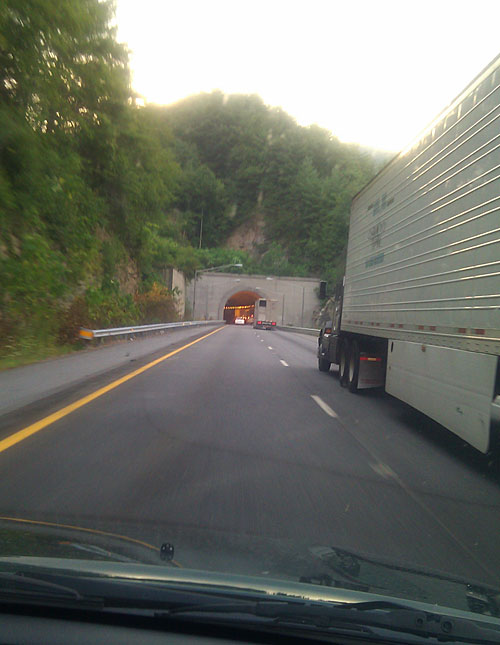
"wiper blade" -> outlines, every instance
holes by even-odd
[[[469,619],[444,612],[421,610],[403,601],[334,602],[305,600],[300,598],[285,597],[261,598],[225,596],[219,592],[216,596],[203,590],[175,588],[152,580],[142,581],[80,576],[30,571],[0,572],[0,601],[52,604],[115,611],[120,609],[145,612],[158,618],[199,620],[234,621],[256,620],[264,624],[290,628],[305,627],[330,631],[350,629],[363,630],[366,635],[381,630],[410,634],[426,638],[433,637],[442,642],[500,643],[500,624],[473,618]]]
[[[161,582],[152,580],[130,580],[118,578],[97,577],[81,575],[73,576],[65,573],[41,571],[17,571],[0,572],[0,601],[20,602],[57,605],[66,607],[75,606],[82,608],[146,610],[153,612],[189,605],[201,605],[207,595],[165,587]]]
[[[0,599],[5,600],[11,598],[18,600],[22,597],[24,599],[38,599],[67,600],[82,601],[84,598],[77,590],[69,586],[49,581],[30,575],[25,572],[17,571],[19,572],[0,572]]]
[[[474,643],[500,643],[500,627],[496,629],[485,626],[475,621],[443,613],[418,610],[402,602],[382,601],[331,604],[290,600],[260,600],[196,605],[176,608],[162,614],[167,617],[178,617],[198,615],[230,615],[245,614],[268,619],[272,622],[281,624],[312,625],[322,629],[344,628],[348,625],[352,627],[376,628],[416,635],[427,638],[432,637],[438,638],[442,642],[448,641]]]

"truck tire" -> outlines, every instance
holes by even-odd
[[[347,387],[348,383],[348,376],[349,354],[349,345],[346,339],[341,342],[339,353],[339,382],[342,387]]]
[[[318,357],[318,367],[319,371],[323,372],[327,372],[330,370],[331,362],[326,359],[322,357]]]
[[[350,349],[348,360],[348,376],[347,380],[348,384],[348,388],[351,393],[358,393],[359,366],[360,368],[360,352],[358,343],[354,340],[351,344]]]

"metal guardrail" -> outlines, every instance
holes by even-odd
[[[309,335],[318,335],[320,330],[319,329],[288,326],[277,326],[276,328],[283,331],[289,331],[306,334]]]
[[[125,335],[133,335],[148,332],[161,331],[167,329],[195,326],[201,326],[219,324],[224,323],[223,319],[214,321],[190,321],[144,325],[138,326],[91,330],[86,328],[80,328],[79,334],[79,338],[86,340],[92,340],[96,338],[100,338]]]

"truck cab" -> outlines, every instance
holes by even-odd
[[[324,310],[324,320],[319,331],[317,356],[318,360],[318,369],[322,372],[328,372],[332,364],[339,365],[339,382],[342,387],[346,387],[352,392],[356,392],[360,389],[364,389],[383,386],[385,377],[385,359],[387,348],[385,340],[377,339],[373,337],[360,335],[354,336],[342,330],[343,285],[337,285],[334,297],[330,299]]]
[[[342,302],[343,292],[342,285],[338,285],[335,294],[327,303],[324,310],[324,321],[321,326],[318,339],[318,367],[320,371],[328,372],[332,363],[339,364],[340,332],[340,328],[342,308]]]

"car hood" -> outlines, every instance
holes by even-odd
[[[80,575],[118,576],[167,582],[171,584],[233,587],[268,594],[284,594],[316,600],[355,600],[362,596],[391,599],[397,598],[500,618],[500,589],[474,580],[452,576],[444,572],[427,569],[333,546],[313,545],[300,549],[290,543],[267,543],[265,560],[257,548],[252,557],[242,558],[231,550],[231,541],[216,540],[221,536],[213,535],[208,548],[219,552],[209,562],[204,552],[193,555],[193,541],[189,548],[178,542],[171,545],[168,540],[152,542],[113,531],[84,528],[73,525],[4,517],[0,522],[0,568],[7,571],[28,567],[68,571]]]

